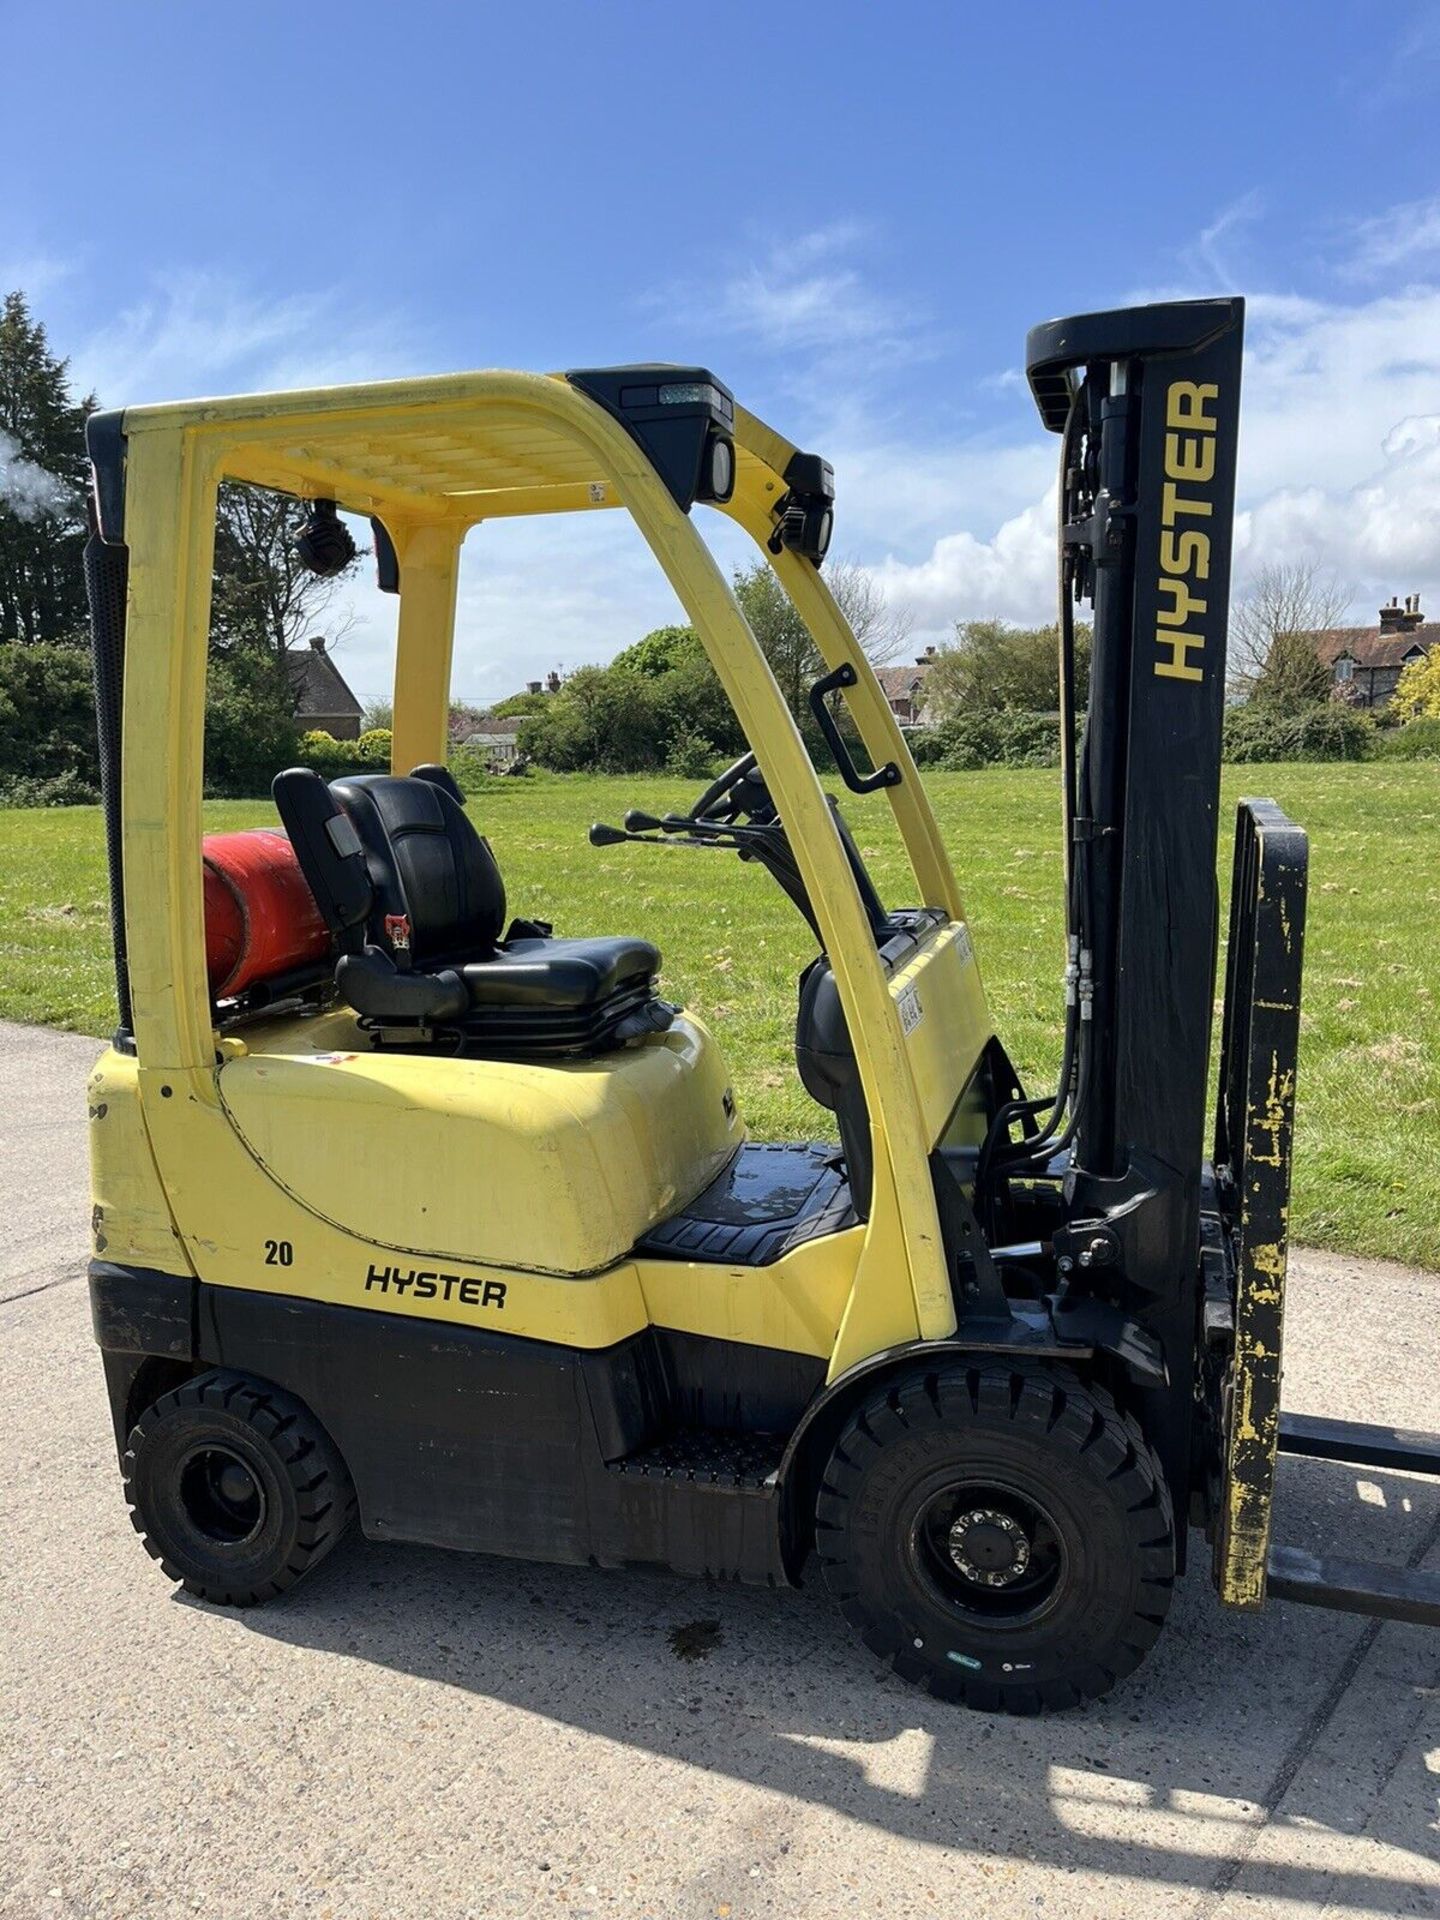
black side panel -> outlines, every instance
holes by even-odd
[[[126,1439],[139,1407],[193,1371],[198,1284],[193,1278],[95,1260],[89,1266],[92,1325],[102,1356],[117,1452],[123,1455]]]
[[[681,1428],[753,1435],[788,1435],[824,1383],[826,1362],[818,1357],[774,1350],[659,1328],[651,1330],[667,1371],[671,1422]]]
[[[345,1457],[359,1494],[364,1531],[376,1537],[495,1549],[524,1557],[584,1561],[590,1550],[576,1491],[582,1477],[582,1440],[596,1451],[584,1425],[576,1359],[565,1349],[468,1328],[256,1292],[206,1286],[200,1294],[201,1358],[261,1376],[296,1393],[324,1425]]]
[[[300,1397],[336,1440],[356,1484],[364,1532],[374,1537],[564,1563],[647,1564],[765,1584],[783,1582],[776,1489],[683,1466],[652,1474],[630,1475],[622,1462],[654,1445],[673,1420],[672,1375],[689,1381],[697,1405],[706,1376],[693,1354],[661,1355],[650,1330],[603,1353],[587,1353],[475,1329],[267,1294],[201,1286],[199,1314],[199,1357],[271,1380]],[[770,1355],[771,1363],[793,1362],[794,1356]]]
[[[102,1350],[189,1360],[195,1353],[195,1315],[198,1284],[193,1278],[92,1260],[88,1268],[94,1336]]]

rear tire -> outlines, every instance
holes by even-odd
[[[273,1387],[231,1371],[215,1370],[186,1382],[148,1407],[131,1431],[123,1459],[123,1483],[134,1526],[166,1574],[195,1596],[222,1605],[250,1608],[276,1596],[318,1565],[342,1537],[355,1510],[354,1491],[341,1457],[319,1423],[299,1401]]]
[[[1170,1499],[1158,1462],[1135,1421],[1119,1412],[1107,1392],[1065,1369],[978,1359],[892,1380],[858,1407],[834,1448],[817,1502],[817,1546],[826,1585],[867,1646],[903,1677],[939,1696],[982,1710],[1024,1714],[1071,1707],[1101,1696],[1138,1665],[1161,1631],[1173,1588],[1175,1549]]]

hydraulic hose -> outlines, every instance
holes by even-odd
[[[1062,785],[1063,855],[1067,913],[1067,933],[1077,933],[1074,916],[1074,833],[1077,805],[1074,723],[1075,705],[1075,640],[1073,571],[1066,540],[1071,500],[1070,476],[1076,459],[1082,415],[1081,388],[1077,386],[1071,400],[1062,437],[1057,493],[1057,566],[1058,600],[1057,637],[1059,660],[1059,726]]]
[[[1072,394],[1062,438],[1057,489],[1057,562],[1058,608],[1057,629],[1064,882],[1068,960],[1066,971],[1066,1015],[1061,1067],[1054,1096],[1008,1102],[996,1112],[977,1160],[976,1185],[982,1190],[998,1157],[1006,1167],[1034,1161],[1043,1151],[1052,1155],[1073,1139],[1073,1120],[1063,1135],[1056,1137],[1067,1109],[1079,1110],[1089,1050],[1081,1046],[1083,919],[1075,831],[1077,808],[1075,737],[1075,656],[1074,579],[1066,538],[1072,500],[1071,476],[1077,459],[1083,410],[1081,387]],[[1030,1136],[1013,1146],[1007,1143],[1008,1128],[1019,1118],[1044,1112],[1046,1118]]]

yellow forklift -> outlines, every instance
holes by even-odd
[[[1063,1063],[1054,1089],[1028,1097],[991,1022],[960,893],[907,744],[823,577],[836,500],[832,468],[749,415],[707,369],[641,365],[544,376],[498,372],[139,408],[89,421],[95,522],[88,553],[120,1026],[91,1083],[94,1319],[133,1524],[170,1579],[221,1605],[266,1602],[318,1564],[356,1516],[369,1538],[782,1585],[814,1567],[866,1645],[904,1677],[974,1707],[1028,1713],[1094,1699],[1135,1667],[1159,1635],[1192,1528],[1207,1536],[1221,1600],[1253,1607],[1270,1591],[1409,1618],[1440,1618],[1433,1582],[1268,1549],[1276,1447],[1434,1471],[1436,1443],[1279,1415],[1280,1330],[1305,878],[1305,839],[1267,802],[1240,808],[1214,1157],[1203,1141],[1218,925],[1213,871],[1243,303],[1225,299],[1083,316],[1032,333],[1028,374],[1045,425],[1060,435],[1061,688],[1068,945]],[[632,814],[589,835],[611,860],[731,851],[783,888],[817,945],[798,987],[795,1066],[838,1138],[810,1146],[749,1140],[722,1054],[697,1011],[668,1002],[646,933],[507,920],[501,867],[444,763],[458,560],[468,530],[504,516],[628,511],[701,637],[751,747],[681,815]],[[228,479],[280,490],[310,504],[300,551],[322,573],[354,551],[340,511],[370,517],[381,585],[399,596],[392,771],[330,781],[295,767],[274,782],[282,833],[203,835],[204,684],[217,486]],[[810,704],[843,787],[887,796],[910,867],[909,905],[883,901],[695,519],[698,504],[729,516],[767,556],[825,663]],[[1094,603],[1089,711],[1077,714],[1072,614]]]

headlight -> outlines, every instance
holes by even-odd
[[[707,471],[700,496],[716,503],[728,502],[733,492],[735,473],[735,461],[733,443],[717,434],[709,442],[706,455]]]

